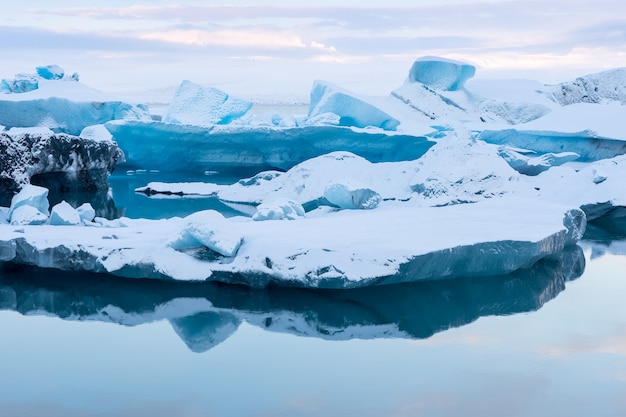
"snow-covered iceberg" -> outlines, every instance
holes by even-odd
[[[31,183],[46,186],[47,188],[80,191],[108,190],[107,179],[118,162],[123,161],[123,154],[115,142],[95,137],[87,138],[63,134],[55,134],[48,129],[25,129],[14,128],[0,134],[0,205],[8,205],[12,195],[24,185]]]
[[[55,65],[37,67],[37,74],[19,74],[12,80],[3,79],[0,85],[0,124],[9,128],[16,127],[46,127],[58,133],[77,135],[87,126],[101,124],[111,120],[121,119],[150,120],[147,108],[122,101],[90,88],[78,82],[78,75],[65,76],[63,69]]]
[[[485,202],[436,208],[421,207],[406,203],[383,204],[374,210],[339,211],[292,221],[260,222],[242,218],[216,220],[211,216],[192,216],[194,220],[177,218],[158,221],[123,219],[112,221],[101,220],[89,226],[24,226],[0,225],[0,249],[6,261],[59,269],[104,272],[130,277],[147,277],[197,281],[212,280],[262,287],[272,284],[319,288],[344,288],[465,276],[502,274],[529,267],[541,258],[557,253],[581,238],[586,222],[584,212],[558,205],[520,200],[499,199]],[[72,241],[67,240],[68,229],[80,231]],[[497,221],[505,216],[506,222]]]

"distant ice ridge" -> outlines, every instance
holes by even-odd
[[[3,79],[0,83],[0,124],[8,128],[17,127],[46,127],[58,133],[77,135],[87,126],[95,125],[118,119],[149,120],[150,117],[146,106],[127,103],[85,86],[78,81],[78,74],[67,76],[62,68],[56,65],[36,67],[37,74],[17,74],[14,79]]]

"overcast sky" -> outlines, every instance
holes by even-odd
[[[485,1],[317,0],[309,5],[287,1],[155,1],[29,0],[3,3],[0,19],[0,48],[3,56],[0,77],[11,77],[18,72],[33,72],[35,66],[56,63],[70,72],[79,72],[84,83],[104,91],[139,90],[177,85],[184,79],[215,86],[233,94],[291,94],[307,96],[314,79],[323,79],[360,93],[385,94],[403,82],[412,62],[420,56],[434,55],[466,61],[477,66],[477,78],[531,78],[550,83],[568,80],[580,75],[626,65],[626,4],[623,0]]]

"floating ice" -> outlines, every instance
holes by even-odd
[[[579,155],[573,152],[548,153],[538,156],[527,156],[528,153],[533,154],[535,152],[517,149],[507,146],[501,146],[498,151],[499,155],[508,162],[511,167],[522,174],[529,175],[536,175],[547,170],[552,167],[561,165],[568,162],[578,159]]]
[[[203,172],[207,170],[234,171],[240,168],[273,169],[286,170],[301,162],[339,149],[353,152],[372,162],[413,160],[418,158],[435,143],[424,136],[398,133],[388,134],[379,130],[374,130],[327,126],[308,126],[292,128],[254,128],[228,125],[209,128],[194,126],[186,126],[159,122],[115,121],[104,124],[124,153],[128,166],[146,169],[157,169],[161,171],[190,171]]]
[[[364,128],[370,126],[377,127],[386,130],[394,130],[399,126],[400,122],[394,118],[366,100],[337,86],[327,82],[321,81],[315,81],[311,93],[308,117],[315,118],[328,113],[332,113],[339,116],[339,126],[351,126]]]
[[[72,78],[57,79],[58,69],[50,68],[45,74],[49,79],[38,75],[18,74],[14,80],[3,80],[0,86],[0,92],[22,94],[0,94],[0,124],[9,127],[47,127],[56,132],[77,135],[86,127],[117,119],[149,120],[150,117],[145,106],[135,105],[118,100],[98,91],[85,86]]]
[[[301,204],[291,200],[285,199],[277,199],[262,203],[258,206],[257,206],[255,214],[252,216],[252,220],[256,221],[273,220],[295,220],[305,216],[305,211]]]
[[[168,246],[177,250],[182,250],[196,248],[200,246],[204,246],[224,256],[229,257],[235,256],[242,242],[242,237],[236,229],[219,212],[212,210],[205,210],[193,214],[185,218],[183,228],[174,239],[168,243]]]
[[[96,213],[94,209],[90,203],[83,203],[79,207],[75,208],[79,215],[81,220],[84,222],[91,222],[95,219]]]
[[[49,191],[47,188],[26,184],[22,188],[19,192],[12,197],[8,216],[9,220],[13,220],[13,214],[19,207],[28,206],[33,208],[47,217],[49,210],[49,203],[47,198]]]
[[[428,56],[420,58],[414,62],[409,72],[409,82],[418,82],[435,89],[452,91],[461,89],[466,81],[475,75],[475,67],[469,64],[444,58]]]
[[[65,201],[59,203],[52,207],[49,220],[49,225],[77,225],[81,223],[81,217],[78,211]],[[95,217],[95,211],[94,214]]]
[[[241,99],[231,97],[226,93],[215,88],[202,86],[186,80],[181,83],[163,117],[163,122],[168,123],[199,126],[210,126],[216,124],[227,124],[236,119],[242,116],[252,107],[252,103]]]
[[[49,220],[47,214],[43,213],[34,206],[27,205],[23,205],[16,208],[12,210],[10,220],[11,225],[16,225],[20,226],[25,225],[39,225],[43,224]]]

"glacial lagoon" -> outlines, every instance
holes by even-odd
[[[72,273],[4,265],[0,271],[0,354],[4,360],[0,384],[0,415],[5,416],[355,416],[621,416],[626,408],[626,310],[622,307],[626,291],[626,218],[618,213],[591,223],[580,245],[511,275],[423,282],[352,290],[252,289],[211,283],[195,284],[118,278],[105,275]],[[131,215],[139,209],[149,217],[180,215],[218,203],[213,199],[151,199],[133,192],[136,185],[159,177],[158,173],[118,173],[110,178],[116,208]]]

